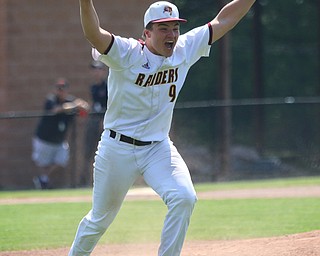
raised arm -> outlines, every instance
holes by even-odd
[[[99,19],[94,6],[93,4],[93,0],[79,0],[80,6],[80,15],[82,27],[85,36],[92,46],[96,48],[100,53],[104,53],[110,44],[112,39],[112,34],[107,31],[101,28],[100,25]]]
[[[253,4],[254,4],[255,0],[234,0],[229,3],[225,5],[214,19],[210,22],[212,26],[213,30],[213,34],[212,43],[217,40],[221,38],[223,36],[237,24],[247,13],[250,9]]]

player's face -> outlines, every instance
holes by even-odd
[[[149,50],[154,54],[166,57],[170,57],[173,53],[174,48],[176,44],[180,34],[180,26],[179,22],[174,21],[172,22],[154,23],[151,30],[146,30],[145,34],[146,36],[146,44]]]

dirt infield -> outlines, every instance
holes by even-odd
[[[315,231],[299,234],[277,237],[241,240],[221,241],[186,241],[185,245],[182,252],[181,256],[320,256],[320,229]],[[241,190],[223,191],[218,191],[198,193],[199,199],[251,198],[273,198],[296,197],[320,197],[320,186],[311,186],[307,187],[283,188]],[[155,256],[157,251],[158,244],[135,244],[113,245],[98,245],[91,256]],[[7,252],[0,252],[0,256],[60,256],[68,254],[68,248],[59,248],[59,249],[27,251]],[[149,189],[139,189],[130,191],[126,200],[147,199],[154,200],[158,197]],[[0,204],[21,203],[31,203],[54,202],[61,201],[61,198],[40,198],[27,201],[25,199],[8,201],[0,200]],[[64,199],[66,201],[78,201],[80,198],[73,197]],[[90,200],[89,196],[85,200]],[[82,196],[81,201],[85,199]]]
[[[206,241],[186,242],[181,255],[184,256],[320,256],[320,231],[314,231],[312,232],[279,237],[226,241]],[[156,256],[157,244],[126,244],[122,245],[99,245],[92,254],[92,256]],[[3,256],[60,256],[68,254],[68,248],[60,248],[62,249],[46,250],[30,251],[8,252],[0,253]]]

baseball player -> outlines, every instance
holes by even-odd
[[[180,36],[180,24],[187,21],[179,17],[177,6],[165,1],[156,2],[147,9],[144,16],[144,41],[121,37],[101,28],[92,0],[79,0],[82,26],[86,37],[94,48],[92,52],[94,59],[102,61],[109,67],[108,88],[108,105],[104,120],[104,128],[95,158],[94,171],[93,204],[91,211],[81,220],[69,256],[90,255],[99,239],[115,218],[129,189],[139,175],[143,176],[145,181],[162,199],[168,210],[164,223],[158,255],[165,256],[175,256],[180,255],[191,215],[197,198],[187,166],[168,136],[171,123],[174,106],[190,67],[194,64],[203,56],[209,56],[210,45],[220,38],[237,24],[253,5],[256,0],[234,0],[225,5],[213,20]]]

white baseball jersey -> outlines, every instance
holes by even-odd
[[[209,41],[212,35],[210,24],[196,28],[180,36],[176,45],[172,56],[168,57],[159,56],[151,53],[145,45],[140,41],[131,38],[129,39],[117,36],[113,36],[113,41],[109,51],[102,55],[94,48],[92,52],[94,59],[98,59],[106,64],[110,68],[108,82],[108,105],[104,120],[104,128],[114,130],[120,133],[133,138],[144,141],[161,141],[167,137],[170,129],[174,106],[178,95],[183,85],[190,67],[202,56],[208,56],[210,51],[210,46]]]

